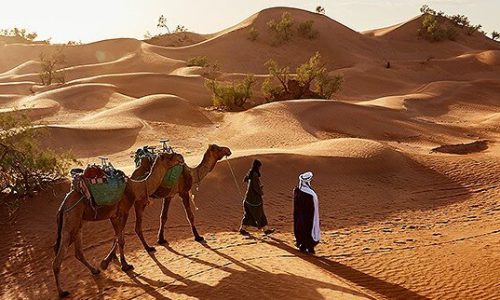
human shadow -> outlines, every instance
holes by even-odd
[[[359,286],[389,298],[390,299],[417,299],[421,300],[430,299],[415,292],[405,288],[397,284],[388,282],[365,273],[343,264],[321,257],[304,254],[279,239],[274,237],[270,237],[270,240],[263,240],[263,242],[288,252],[328,272],[354,283]]]

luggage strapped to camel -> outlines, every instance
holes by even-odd
[[[141,148],[137,149],[134,155],[134,161],[137,167],[139,167],[143,158],[147,158],[152,164],[157,157],[157,152],[162,153],[167,153],[171,154],[175,152],[172,147],[168,145],[168,139],[163,139],[159,141],[162,143],[162,147],[156,152],[156,147],[146,145]],[[170,189],[176,185],[184,169],[184,165],[180,164],[174,166],[167,171],[163,178],[161,185],[164,188]],[[141,179],[145,178],[148,174],[147,172]]]
[[[79,193],[83,196],[78,202],[84,199],[88,200],[91,207],[96,215],[98,207],[114,205],[123,197],[125,189],[127,178],[122,171],[114,168],[107,158],[101,157],[101,165],[92,164],[87,166],[85,170],[81,169],[71,169],[72,183],[71,189]],[[68,211],[72,209],[76,204],[67,210]]]

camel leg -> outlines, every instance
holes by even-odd
[[[83,252],[82,245],[82,232],[81,228],[80,228],[77,235],[75,237],[75,255],[78,260],[82,263],[90,270],[93,275],[96,275],[100,273],[100,271],[89,263],[85,257]]]
[[[144,237],[142,229],[143,214],[146,206],[147,206],[147,201],[141,201],[135,203],[135,210],[136,218],[135,231],[137,235],[140,239],[143,245],[143,246],[147,252],[154,252],[157,250],[153,247],[149,246]]]
[[[118,230],[118,237],[117,235],[119,249],[120,251],[120,261],[122,266],[121,269],[126,272],[134,269],[134,267],[126,262],[124,251],[125,240],[124,235],[124,228],[128,218],[128,213],[125,213],[120,219]]]
[[[183,201],[183,205],[186,213],[186,216],[191,227],[195,240],[195,241],[199,242],[203,242],[205,241],[203,237],[199,235],[196,228],[195,229],[194,220],[194,215],[191,209],[190,204],[189,192],[184,192],[180,194],[180,195]]]
[[[164,244],[167,242],[164,237],[164,227],[167,221],[168,216],[168,212],[172,197],[167,197],[163,199],[163,203],[161,215],[159,232],[158,233],[158,243],[160,244]]]
[[[115,239],[113,240],[113,244],[109,252],[105,258],[101,261],[100,265],[101,269],[106,270],[108,267],[113,258],[117,258],[116,254],[116,250],[118,245],[117,241],[117,237],[119,228],[118,220],[119,219],[115,218],[110,219],[110,220],[113,226],[113,228],[115,232]]]
[[[62,298],[66,297],[70,295],[71,294],[67,291],[62,290],[60,283],[60,278],[59,278],[62,261],[70,244],[70,238],[69,233],[64,230],[61,234],[63,234],[62,235],[59,247],[57,250],[56,255],[55,257],[52,265],[59,297]]]

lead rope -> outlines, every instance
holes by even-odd
[[[227,155],[225,158],[230,170],[236,186],[238,191],[240,195],[240,197],[243,197],[243,195],[239,186],[237,182],[237,180],[232,167],[229,161]]]
[[[190,191],[189,190],[190,198],[190,199],[196,211],[200,209],[198,208],[194,199],[195,199],[195,195]],[[196,187],[196,192],[200,191],[199,190],[199,185],[197,182]]]

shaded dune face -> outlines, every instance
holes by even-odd
[[[500,151],[500,44],[478,34],[460,34],[455,42],[430,43],[416,37],[421,17],[390,27],[359,33],[325,16],[296,9],[282,7],[263,10],[230,28],[214,34],[189,36],[189,40],[179,44],[173,35],[146,41],[131,39],[113,39],[65,48],[65,84],[39,85],[39,54],[56,49],[50,45],[0,45],[0,114],[21,111],[48,132],[40,146],[62,151],[70,151],[84,164],[96,162],[98,156],[108,156],[115,165],[130,175],[135,166],[130,154],[143,145],[159,145],[159,140],[167,137],[175,150],[183,155],[189,167],[198,165],[210,143],[230,147],[232,154],[228,162],[221,160],[202,182],[196,194],[196,226],[208,242],[203,246],[193,242],[181,200],[173,198],[164,235],[170,244],[148,255],[134,234],[134,217],[130,217],[126,228],[127,256],[137,273],[124,274],[113,263],[103,278],[92,277],[76,259],[63,260],[63,286],[74,293],[74,298],[190,298],[217,299],[238,294],[243,298],[410,299],[490,299],[497,294],[499,197]],[[65,181],[22,202],[14,216],[0,209],[0,234],[0,273],[0,298],[54,298],[51,264],[55,214],[69,186]],[[266,103],[259,86],[268,74],[264,63],[271,58],[293,70],[318,50],[332,75],[344,75],[343,89],[331,100],[303,99]],[[311,170],[314,174],[313,187],[319,195],[323,241],[317,247],[318,257],[304,256],[293,249],[292,191],[300,173]],[[252,72],[257,80],[252,97],[243,111],[222,112],[211,109],[212,97],[205,87],[204,68],[186,66],[186,60],[199,55],[221,65],[219,80],[239,80]],[[261,160],[265,209],[271,225],[279,230],[274,237],[245,239],[236,234],[242,215],[240,191],[244,193],[243,179],[254,159]],[[277,18],[289,11],[297,24],[312,19],[319,38],[309,40],[295,35],[290,42],[275,47],[266,23]],[[98,262],[111,247],[113,227],[93,221],[85,226],[85,252],[92,264]],[[147,241],[155,241],[162,201],[154,201],[145,209],[143,229]],[[251,27],[260,33],[253,43],[247,37]],[[241,291],[251,282],[259,286],[242,296]],[[488,147],[466,148],[482,140]],[[443,154],[432,149],[446,149]]]

